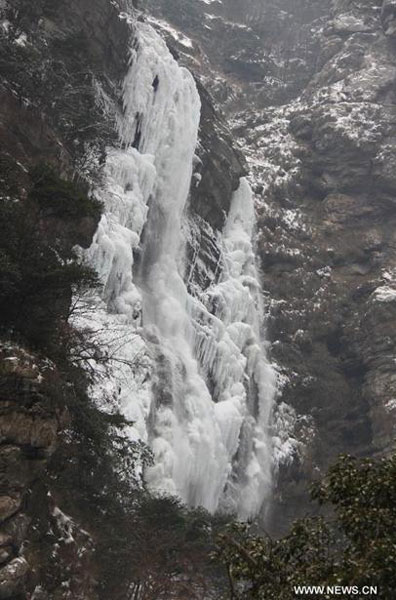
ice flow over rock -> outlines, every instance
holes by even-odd
[[[105,172],[105,184],[99,192],[106,210],[87,256],[103,281],[102,297],[94,299],[91,321],[98,324],[97,335],[102,345],[111,347],[114,330],[123,342],[117,345],[117,358],[105,378],[99,378],[93,392],[98,399],[116,398],[125,415],[136,423],[130,434],[147,442],[153,451],[154,463],[144,474],[151,489],[176,495],[190,506],[202,506],[211,511],[221,508],[237,511],[243,518],[256,514],[267,497],[271,484],[271,446],[268,428],[275,389],[274,371],[268,361],[260,330],[262,313],[251,239],[255,220],[252,192],[244,179],[233,198],[227,222],[218,242],[222,252],[219,279],[206,290],[188,289],[185,281],[188,268],[185,251],[190,225],[186,212],[200,119],[200,98],[192,75],[177,63],[161,38],[149,24],[138,23],[129,70],[124,83],[124,110],[119,122],[120,149],[109,150]]]

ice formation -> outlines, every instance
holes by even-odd
[[[98,366],[99,380],[93,391],[100,402],[106,397],[117,401],[123,412],[136,423],[130,434],[145,440],[153,450],[154,464],[144,473],[148,484],[154,490],[177,495],[190,506],[203,506],[212,512],[221,507],[237,511],[243,518],[258,513],[270,489],[271,479],[271,448],[268,427],[275,386],[275,378],[262,341],[260,293],[251,241],[255,219],[252,193],[245,179],[233,197],[226,225],[218,240],[222,255],[221,276],[207,289],[190,291],[186,284],[186,240],[189,234],[187,207],[200,119],[200,98],[192,75],[178,64],[157,32],[147,23],[136,23],[137,32],[124,85],[124,111],[119,123],[120,149],[109,150],[103,188],[98,192],[105,204],[105,211],[87,257],[104,282],[101,297],[91,299],[91,316],[80,320],[80,326],[95,323],[97,338],[113,359],[110,371]]]

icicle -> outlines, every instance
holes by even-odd
[[[190,186],[200,118],[200,99],[193,77],[177,63],[158,34],[146,23],[137,23],[137,39],[132,50],[130,68],[124,83],[124,111],[119,123],[119,135],[123,150],[109,151],[105,172],[105,184],[100,194],[107,208],[88,254],[104,284],[102,299],[96,298],[94,319],[102,325],[101,343],[109,348],[113,331],[121,331],[124,342],[117,347],[119,361],[94,390],[96,396],[115,397],[126,416],[137,421],[130,435],[148,441],[154,453],[154,465],[147,470],[146,478],[152,489],[178,495],[188,504],[214,511],[220,506],[237,510],[243,517],[257,513],[270,486],[271,451],[268,441],[267,428],[274,388],[274,377],[260,340],[260,302],[251,241],[254,219],[252,194],[244,179],[233,199],[229,216],[220,243],[222,276],[203,293],[196,289],[193,297],[187,290],[183,222]],[[130,371],[127,366],[138,351],[139,358]],[[140,257],[134,266],[134,256]]]

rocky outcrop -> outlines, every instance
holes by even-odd
[[[29,501],[30,490],[44,475],[47,462],[55,449],[59,423],[62,419],[61,412],[50,408],[48,401],[42,391],[45,371],[49,369],[21,348],[9,345],[2,345],[0,352],[0,462],[1,466],[0,489],[0,598],[25,598],[26,586],[32,567],[26,558],[26,551],[23,547],[28,539],[34,508]]]
[[[0,598],[13,598],[17,597],[22,598],[22,594],[24,593],[24,584],[28,571],[28,565],[25,559],[21,557],[19,557],[12,560],[1,569],[0,574]]]
[[[60,401],[61,395],[59,391],[63,384],[61,376],[50,362],[28,352],[19,346],[3,343],[0,347],[0,575],[0,599],[12,599],[60,600],[73,593],[73,598],[84,600],[96,598],[92,564],[93,544],[91,536],[73,519],[60,510],[56,500],[62,501],[62,496],[52,494],[48,471],[59,442],[59,434],[71,424],[68,411]]]
[[[204,219],[216,230],[221,230],[224,225],[225,219],[230,207],[232,195],[239,185],[239,181],[242,176],[247,174],[247,167],[242,153],[235,147],[229,131],[223,121],[216,112],[210,95],[201,83],[197,81],[198,90],[201,98],[201,115],[198,154],[199,160],[193,181],[190,206],[192,211]]]
[[[308,0],[274,0],[263,2],[256,0],[226,0],[210,2],[203,0],[174,0],[171,4],[165,0],[146,0],[147,9],[156,16],[170,21],[173,26],[193,40],[195,59],[191,68],[202,76],[206,88],[210,91],[220,107],[229,114],[246,107],[246,98],[250,108],[281,103],[301,92],[309,82],[314,72],[319,46],[318,38],[313,34],[311,22],[321,19],[326,22],[330,0],[318,0],[314,3]]]

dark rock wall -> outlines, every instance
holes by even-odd
[[[28,513],[27,496],[44,470],[48,459],[54,451],[58,427],[58,419],[54,412],[46,409],[40,390],[40,369],[31,356],[17,348],[3,346],[1,350],[0,409],[0,462],[1,466],[0,489],[0,598],[23,597],[24,587],[31,572],[26,553],[21,554],[22,545],[26,542],[31,521]]]
[[[202,75],[203,80],[222,109],[234,111],[245,107],[247,96],[249,107],[282,103],[300,93],[306,86],[315,71],[320,42],[312,30],[312,23],[328,17],[330,0],[293,0],[246,0],[225,0],[208,4],[202,1],[186,0],[144,0],[142,4],[149,11],[159,17],[166,19],[195,41],[196,60],[193,65],[194,70]]]
[[[99,94],[106,94],[116,103],[120,96],[118,85],[126,67],[128,42],[131,33],[125,21],[119,20],[116,5],[106,1],[71,2],[59,0],[55,3],[42,1],[34,4],[19,0],[5,5],[0,9],[3,24],[1,30],[0,65],[2,76],[0,91],[2,99],[0,117],[0,134],[3,155],[15,158],[25,167],[41,160],[51,162],[65,174],[87,177],[94,173],[103,155],[104,147],[114,136],[114,127],[103,103],[98,102]]]
[[[0,599],[24,600],[31,597],[37,600],[60,600],[71,596],[81,600],[96,599],[95,586],[94,544],[91,536],[82,527],[82,523],[61,512],[62,498],[59,494],[53,495],[48,478],[48,468],[59,443],[59,434],[70,426],[70,415],[65,407],[54,402],[54,391],[64,385],[61,375],[50,361],[9,342],[0,342]]]
[[[226,215],[229,211],[232,194],[238,187],[240,177],[247,174],[247,166],[242,153],[236,149],[229,131],[224,122],[217,113],[212,100],[207,90],[198,80],[197,84],[201,100],[201,116],[199,138],[199,145],[197,154],[200,161],[195,172],[200,176],[199,185],[193,185],[190,204],[192,211],[207,221],[214,229],[221,230],[224,224]]]
[[[264,284],[272,299],[270,328],[274,341],[274,358],[286,368],[287,380],[282,398],[296,409],[299,421],[306,414],[312,419],[314,430],[311,439],[300,439],[306,449],[290,466],[281,469],[278,498],[280,515],[304,512],[306,503],[297,501],[306,482],[327,465],[337,453],[374,454],[390,451],[393,442],[395,421],[393,362],[395,355],[395,303],[391,291],[394,287],[395,188],[391,174],[394,170],[394,101],[396,54],[394,44],[381,26],[381,2],[334,2],[326,26],[318,33],[321,47],[316,72],[301,97],[274,113],[273,118],[283,118],[282,138],[277,143],[285,152],[276,152],[276,139],[258,153],[269,157],[284,170],[284,178],[273,178],[265,194],[266,205],[259,216],[259,249],[263,262]],[[265,144],[266,126],[257,144]]]

